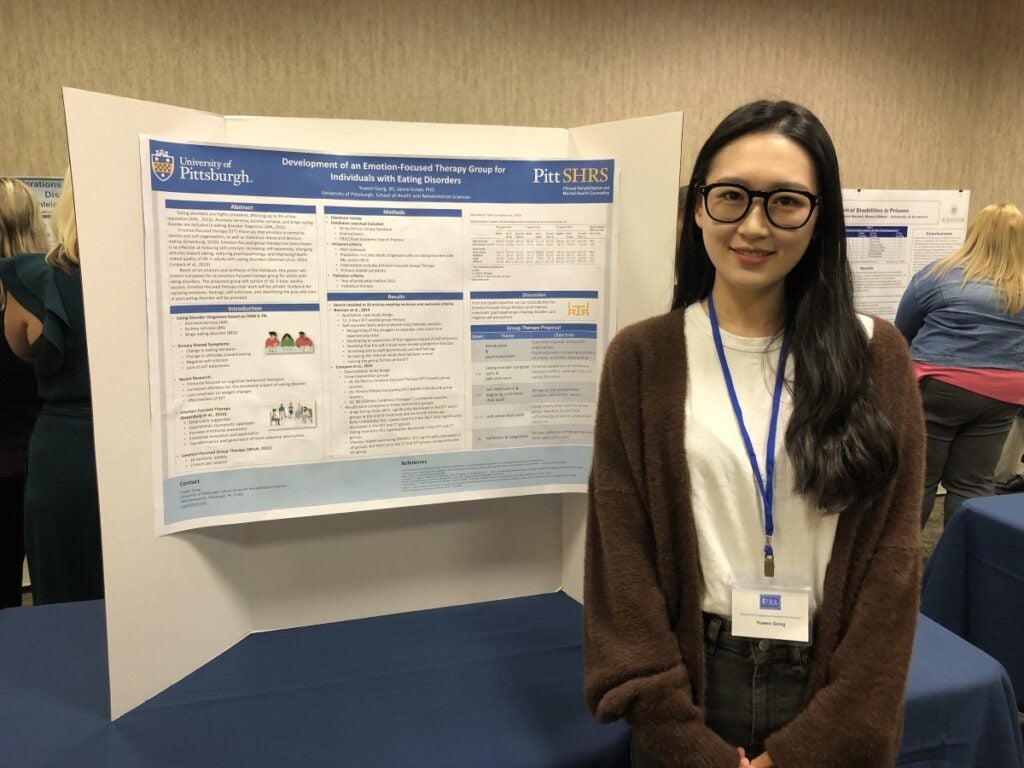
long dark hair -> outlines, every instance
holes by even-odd
[[[795,470],[795,488],[829,513],[864,507],[882,493],[895,474],[898,457],[892,426],[870,399],[869,343],[854,309],[852,279],[846,251],[845,228],[838,162],[831,138],[817,117],[804,107],[787,101],[757,101],[738,108],[723,120],[700,149],[687,189],[690,202],[683,211],[683,232],[676,259],[676,282],[672,307],[676,310],[704,299],[710,292],[716,275],[695,220],[695,207],[704,203],[697,188],[704,184],[713,159],[726,144],[750,133],[775,133],[794,141],[807,152],[814,165],[821,203],[813,237],[805,254],[785,279],[785,331],[794,360],[793,409],[784,441]]]

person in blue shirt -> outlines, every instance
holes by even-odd
[[[994,494],[994,470],[1016,413],[1024,403],[1024,215],[1012,204],[988,205],[970,223],[964,244],[956,252],[925,267],[913,277],[900,302],[894,323],[910,344],[923,402],[927,433],[926,474],[922,505],[922,527],[928,520],[940,481],[945,488],[944,517],[946,522],[964,499]]]

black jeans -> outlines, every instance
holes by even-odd
[[[719,617],[705,615],[705,662],[707,689],[705,707],[707,725],[731,745],[744,748],[748,757],[752,759],[763,752],[765,739],[790,721],[801,709],[807,682],[810,645],[735,637],[729,632],[729,622]],[[664,768],[662,763],[647,754],[633,739],[631,755],[633,768]]]
[[[919,382],[926,425],[927,439],[925,483],[922,504],[922,527],[926,524],[934,504],[937,487],[940,480],[947,492],[944,504],[944,519],[946,523],[964,499],[993,494],[995,487],[994,472],[1014,418],[1021,406],[990,398],[928,377]]]

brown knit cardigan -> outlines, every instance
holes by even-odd
[[[593,715],[603,723],[625,717],[644,750],[670,767],[737,768],[738,752],[704,724],[705,681],[701,611],[702,579],[685,452],[683,411],[687,378],[683,310],[679,310],[627,327],[611,342],[602,373],[590,485],[585,567],[584,626],[585,696]],[[895,765],[902,727],[903,697],[917,617],[919,586],[919,509],[923,483],[923,427],[919,396],[904,339],[889,323],[876,318],[870,347],[872,396],[895,429],[899,454],[899,472],[879,502],[865,511],[840,516],[816,621],[807,695],[803,709],[790,723],[767,739],[766,748],[778,768],[882,768]]]

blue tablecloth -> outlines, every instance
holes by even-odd
[[[1024,493],[967,500],[952,517],[938,543],[925,571],[921,610],[924,614],[995,658],[1006,668],[1015,691],[1018,708],[1024,709]]]
[[[253,634],[186,678],[113,723],[109,722],[107,667],[102,602],[0,610],[0,765],[24,768],[39,766],[125,766],[155,768],[327,766],[466,767],[618,766],[628,759],[628,727],[599,725],[592,720],[582,699],[581,606],[563,593]]]
[[[996,661],[924,616],[919,616],[906,694],[904,731],[897,767],[902,768],[952,768],[956,766],[987,768],[1024,766],[1024,746],[1011,686],[1004,670]]]
[[[179,683],[111,724],[108,717],[103,604],[95,602],[0,611],[0,765],[24,768],[43,766],[163,767],[290,766],[526,768],[628,765],[628,729],[620,723],[601,727],[592,721],[583,704],[579,605],[565,595],[555,594],[264,633],[250,636]],[[928,620],[922,618],[911,671],[901,768],[1020,766],[1020,734],[1003,671],[994,661]]]

